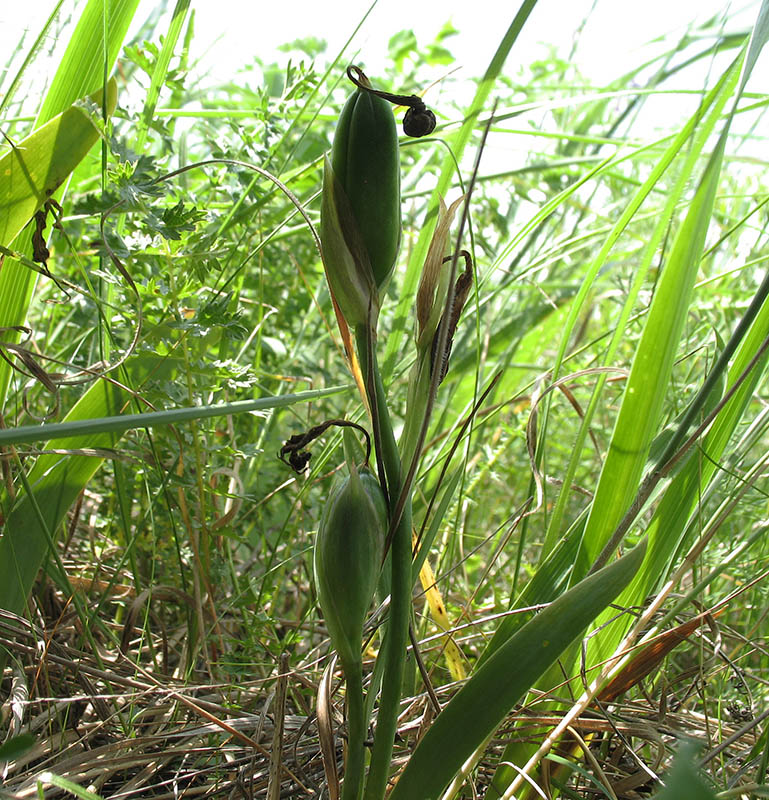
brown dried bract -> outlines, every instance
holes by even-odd
[[[465,260],[465,269],[459,276],[455,284],[454,295],[452,305],[448,319],[448,327],[444,351],[440,359],[440,366],[439,383],[443,381],[448,371],[448,365],[454,337],[460,316],[473,283],[472,260],[470,254],[463,249],[460,254]],[[437,349],[446,315],[442,316],[432,344],[431,355],[431,373],[435,368],[437,357]],[[443,261],[450,261],[452,257],[448,257]]]

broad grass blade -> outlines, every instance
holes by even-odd
[[[664,238],[709,134],[716,124],[734,86],[738,65],[736,61],[702,100],[700,106],[670,143],[651,171],[650,175],[632,198],[607,237],[599,252],[589,267],[577,296],[571,306],[563,331],[553,370],[553,380],[559,376],[568,345],[572,340],[575,327],[598,274],[604,267],[621,234],[640,211],[649,194],[654,191],[675,161],[685,157],[672,189],[666,191],[668,198],[646,248],[633,284],[624,304],[616,329],[609,343],[604,361],[604,365],[612,365],[623,340],[623,334],[637,302],[639,292],[653,260]],[[594,417],[600,403],[605,382],[605,376],[600,376],[584,416],[563,481],[565,487],[571,486],[579,466],[581,453]],[[559,538],[569,493],[567,489],[561,491],[554,506],[544,544],[546,554]],[[546,415],[543,432],[546,428]]]
[[[5,153],[0,160],[0,244],[8,246],[29,222],[33,215],[63,183],[99,138],[98,131],[83,108],[74,105],[36,130]],[[117,85],[114,79],[108,82],[106,107],[109,115],[113,112],[117,102]],[[101,107],[103,96],[102,89],[88,97],[92,102]]]
[[[701,450],[707,457],[690,459],[666,489],[647,528],[649,543],[647,559],[618,601],[620,605],[635,604],[640,597],[646,598],[656,590],[669,572],[672,561],[682,542],[690,519],[697,511],[703,495],[713,481],[723,478],[719,465],[729,443],[743,418],[751,398],[762,379],[769,357],[765,356],[722,409],[701,444]],[[769,304],[765,304],[738,351],[728,372],[727,387],[733,386],[769,334]],[[618,642],[622,631],[616,630],[603,643],[603,648],[610,648]]]
[[[717,144],[708,160],[687,213],[677,233],[666,265],[658,283],[634,360],[611,441],[571,578],[573,584],[579,582],[608,540],[637,493],[647,461],[650,446],[658,431],[662,406],[685,323],[713,209],[730,118],[729,116]],[[664,529],[668,540],[663,544],[661,527],[650,533],[647,559],[629,588],[623,592],[618,602],[625,607],[642,604],[653,584],[665,574],[686,522],[687,514],[671,529],[669,519]],[[685,166],[677,184],[679,194],[686,185],[680,180],[690,172],[729,99],[738,97],[738,81],[746,46],[702,105],[709,109],[692,139]],[[692,509],[701,488],[700,463],[692,459],[674,481],[668,512],[679,516],[684,508]],[[595,663],[611,653],[627,629],[628,621],[620,618],[591,638],[587,649],[587,663]],[[524,745],[511,744],[502,757],[505,762],[524,763],[530,754]],[[516,776],[511,767],[499,766],[493,787],[504,787]],[[587,432],[595,407],[596,394],[583,420],[582,431]],[[608,622],[609,613],[599,615],[596,626]],[[559,510],[557,506],[552,524],[558,525]],[[574,473],[568,472],[564,485],[569,485]],[[679,139],[676,146],[683,152],[684,140]],[[551,526],[550,536],[553,540],[558,529]],[[731,422],[735,426],[739,417],[732,415]],[[573,452],[582,452],[579,441]],[[688,480],[685,492],[682,482]],[[668,225],[665,218],[659,224]]]
[[[418,745],[391,795],[391,800],[434,800],[462,767],[463,763],[496,728],[515,705],[587,626],[619,593],[632,578],[643,559],[646,543],[641,543],[623,557],[590,576],[566,592],[527,623],[479,668],[439,715],[433,725]]]
[[[581,538],[583,534],[587,514],[583,513],[559,543],[550,552],[512,604],[512,608],[525,608],[551,602],[566,590],[570,574]],[[521,614],[510,614],[504,618],[488,643],[479,660],[479,664],[483,663],[503,646],[523,624]]]
[[[641,443],[626,436],[631,427],[641,428],[639,414],[658,412],[654,389],[662,396],[668,384],[672,361],[688,308],[680,299],[690,295],[712,214],[729,127],[740,96],[761,48],[769,36],[769,2],[764,2],[752,36],[743,53],[747,52],[731,112],[710,157],[686,218],[676,238],[670,259],[657,290],[631,373],[609,453],[601,475],[601,482],[611,460],[630,459],[636,484],[644,467],[626,446]],[[709,483],[718,474],[716,466],[739,422],[766,363],[765,357],[721,411],[703,443],[707,458],[704,463],[691,459],[667,489],[648,529],[650,543],[648,560],[621,599],[630,605],[642,604],[667,573],[673,556],[681,540],[689,517]],[[612,518],[607,494],[601,495],[600,484],[576,568],[577,573],[593,560],[608,530],[598,527]],[[764,304],[736,354],[726,382],[732,387],[755,354],[767,334],[769,311]],[[622,626],[613,626],[591,640],[592,657],[599,659],[614,648],[623,632]],[[656,373],[651,361],[662,356],[669,364],[662,373]],[[611,493],[612,480],[609,474],[606,486]],[[601,503],[595,521],[596,505],[600,499]],[[654,382],[642,387],[643,382],[652,378]],[[615,441],[623,452],[614,452]],[[643,393],[653,396],[643,401]],[[636,490],[631,482],[625,488]]]

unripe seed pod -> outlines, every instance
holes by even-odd
[[[332,493],[324,509],[314,547],[314,571],[318,598],[332,643],[338,654],[343,666],[359,661],[364,621],[374,595],[381,566],[387,527],[387,508],[383,492],[375,476],[367,468],[357,469],[353,466],[350,476],[343,480]]]
[[[366,251],[376,287],[380,290],[392,274],[401,240],[400,185],[400,171],[397,133],[391,103],[377,95],[359,88],[348,100],[341,113],[332,148],[331,162],[338,186],[344,192]]]

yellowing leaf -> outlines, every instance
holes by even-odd
[[[419,572],[420,582],[423,588],[433,620],[440,629],[446,632],[444,639],[444,657],[453,681],[463,680],[466,676],[462,653],[450,634],[451,624],[440,592],[437,586],[434,573],[429,561],[425,560]],[[416,545],[417,540],[415,535],[412,531],[412,546]]]

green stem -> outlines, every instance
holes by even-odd
[[[366,722],[364,708],[362,674],[362,659],[358,658],[357,662],[343,664],[347,690],[347,716],[348,738],[347,758],[342,789],[341,800],[356,800],[360,798],[363,784],[365,760],[365,752],[364,743],[366,735]]]
[[[382,458],[387,484],[388,501],[391,510],[394,510],[401,484],[402,469],[400,455],[393,431],[376,353],[376,334],[366,325],[356,326],[355,332],[358,355],[372,416],[375,443],[380,450],[377,456]]]
[[[381,655],[384,659],[383,679],[370,767],[363,800],[381,800],[384,796],[389,774],[400,703],[410,616],[412,583],[411,572],[411,503],[409,498],[392,536],[391,557],[390,607],[385,638]],[[402,465],[390,418],[375,349],[375,333],[366,325],[356,328],[356,342],[375,429],[375,440],[379,448],[387,481],[388,499],[391,515],[397,505],[402,483]]]
[[[385,658],[383,680],[370,769],[364,796],[364,800],[381,800],[384,796],[390,766],[399,710],[408,636],[408,629],[411,610],[411,505],[409,500],[404,509],[402,517],[392,541],[392,565],[391,600],[383,654]]]

